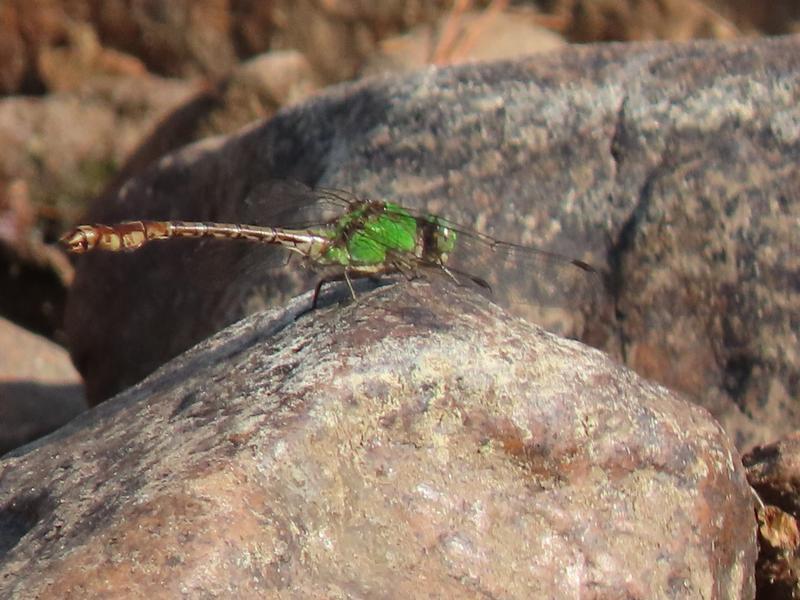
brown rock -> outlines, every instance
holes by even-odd
[[[26,60],[25,43],[18,25],[16,10],[8,3],[1,3],[0,8],[0,23],[4,24],[0,38],[0,93],[7,93],[18,90],[22,87],[26,72]]]
[[[117,48],[140,58],[150,70],[160,74],[172,76],[191,76],[202,75],[214,77],[224,75],[236,62],[236,52],[231,34],[232,22],[230,3],[226,0],[179,0],[147,2],[139,2],[128,0],[112,0],[96,3],[93,20],[101,38],[109,41]]]
[[[66,351],[52,342],[18,327],[0,317],[0,455],[22,444],[37,438],[56,429],[87,408],[83,393],[80,377],[72,365]]]
[[[62,3],[57,0],[43,0],[36,2],[30,2],[26,0],[7,0],[0,5],[0,93],[40,93],[44,91],[44,84],[38,72],[38,53],[41,48],[59,44],[67,37],[66,29],[70,21]]]
[[[143,64],[152,72],[168,76],[202,76],[215,78],[226,75],[235,65],[239,57],[248,57],[268,49],[272,40],[274,3],[238,1],[234,5],[226,0],[160,0],[143,2],[136,0],[4,0],[0,5],[0,93],[40,93],[54,89],[74,88],[79,81],[100,74],[140,73]]]
[[[766,505],[758,511],[759,530],[758,528],[759,554],[756,569],[756,592],[759,599],[777,600],[778,599],[793,600],[797,598],[800,585],[800,534],[795,517],[772,505]]]
[[[40,93],[54,89],[71,88],[86,75],[113,72],[130,72],[144,66],[151,72],[170,77],[202,77],[214,80],[227,77],[239,61],[272,50],[296,49],[308,57],[316,72],[333,81],[353,76],[379,39],[440,14],[448,3],[414,2],[366,3],[351,1],[331,3],[240,0],[234,3],[224,0],[156,0],[144,2],[137,0],[5,0],[0,7],[0,93]]]
[[[561,0],[559,4],[568,6],[571,13],[568,33],[571,39],[582,41],[641,40],[667,39],[674,40],[685,40],[701,38],[731,39],[740,35],[737,27],[721,13],[710,8],[707,3],[694,0]]]
[[[318,75],[331,83],[352,78],[360,71],[366,59],[376,51],[380,39],[396,34],[418,23],[432,21],[442,13],[448,4],[440,1],[432,2],[384,2],[366,3],[355,0],[345,0],[334,3],[322,3],[309,0],[277,0],[272,17],[276,23],[275,47],[290,47],[302,52]]]
[[[795,599],[800,589],[800,532],[797,521],[800,516],[800,433],[796,432],[774,443],[757,447],[743,457],[749,481],[758,495],[761,503],[758,513],[759,521],[759,555],[756,567],[756,582],[759,598],[780,599]]]
[[[66,30],[67,43],[53,47],[45,46],[40,49],[37,58],[37,67],[44,84],[50,92],[59,92],[79,90],[88,81],[94,78],[108,76],[129,76],[139,78],[145,75],[145,67],[141,62],[133,57],[102,46],[95,30],[88,23],[67,21]]]
[[[59,597],[216,595],[250,597],[279,594],[301,597],[387,595],[413,598],[423,586],[430,597],[663,597],[752,598],[755,543],[752,500],[737,453],[720,427],[701,409],[613,364],[602,354],[508,317],[484,299],[445,283],[412,282],[385,288],[346,306],[319,310],[294,320],[309,302],[308,295],[285,310],[253,315],[170,363],[143,383],[74,421],[43,444],[13,454],[0,463],[0,530],[6,551],[0,563],[0,594]]]
[[[760,32],[769,35],[776,35],[797,33],[800,22],[800,5],[793,0],[777,0],[768,4],[750,2],[749,0],[712,0],[709,5],[727,17],[743,31],[752,34]]]
[[[743,457],[743,462],[747,468],[748,480],[764,502],[778,507],[800,519],[800,432],[795,432],[776,442],[754,448]]]
[[[381,41],[377,52],[367,58],[362,72],[371,74],[387,71],[409,70],[423,67],[431,63],[442,64],[455,64],[471,60],[495,60],[520,57],[527,54],[548,51],[563,47],[566,43],[562,37],[539,24],[539,15],[534,11],[521,9],[516,11],[491,11],[471,12],[459,15],[445,14],[436,22],[419,24],[410,31]],[[453,32],[448,37],[444,32]]]
[[[26,181],[34,206],[56,206],[67,212],[77,210],[86,199],[98,194],[114,170],[141,140],[142,130],[155,126],[157,121],[197,91],[197,84],[149,76],[96,79],[74,91],[42,98],[14,97],[0,99],[0,183],[21,179]]]

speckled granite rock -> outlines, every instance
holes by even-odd
[[[341,88],[236,135],[200,143],[167,158],[91,212],[90,220],[110,221],[141,217],[228,220],[261,223],[269,219],[270,202],[247,202],[250,192],[268,179],[288,178],[427,208],[501,238],[534,244],[594,262],[606,272],[607,293],[602,302],[590,302],[580,287],[564,289],[565,296],[580,299],[577,309],[552,321],[547,310],[533,315],[535,322],[598,346],[647,376],[682,391],[711,410],[743,449],[800,426],[797,347],[799,214],[797,169],[800,111],[796,96],[798,37],[743,42],[589,46],[524,60],[427,70],[402,77],[371,80]],[[97,402],[141,379],[164,361],[260,306],[278,305],[314,281],[262,247],[190,242],[151,248],[126,256],[91,256],[80,262],[67,320],[74,358],[86,379],[90,401]],[[526,271],[494,285],[498,298],[512,290],[525,292],[538,274]]]
[[[416,597],[422,587],[430,597],[506,597],[752,598],[755,545],[752,499],[736,449],[708,413],[578,343],[566,341],[504,314],[486,300],[443,283],[417,282],[391,286],[362,296],[359,303],[319,310],[292,321],[309,302],[308,295],[285,310],[257,314],[240,322],[163,367],[146,381],[82,416],[40,444],[18,450],[0,464],[0,597],[94,598],[113,593],[129,596],[328,597]]]

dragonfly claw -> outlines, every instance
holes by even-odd
[[[65,246],[68,252],[75,253],[83,253],[87,252],[95,247],[99,238],[99,235],[95,227],[89,226],[80,226],[68,232],[60,238],[60,242]]]

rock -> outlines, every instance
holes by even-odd
[[[442,281],[403,282],[360,297],[358,302],[307,313],[308,294],[283,310],[252,315],[169,363],[141,384],[81,416],[46,440],[14,451],[0,465],[0,539],[5,552],[0,562],[0,596],[198,596],[259,597],[288,594],[299,597],[416,596],[422,584],[430,597],[495,597],[514,598],[592,596],[752,598],[755,543],[752,500],[736,450],[707,412],[607,359],[605,355],[505,315],[484,298]]]
[[[562,48],[566,43],[562,37],[540,25],[541,15],[532,10],[520,9],[513,11],[496,12],[492,10],[468,12],[456,17],[452,14],[443,15],[437,22],[419,24],[408,32],[382,40],[377,53],[368,57],[361,72],[369,74],[391,71],[418,69],[430,64],[454,64],[472,60],[499,60]]]
[[[8,0],[0,5],[0,93],[6,94],[18,92],[26,94],[43,92],[43,83],[37,73],[37,50],[44,46],[57,44],[64,36],[67,20],[61,5],[54,2],[27,2],[23,0]]]
[[[747,469],[748,480],[764,502],[778,507],[800,519],[800,432],[795,432],[775,442],[762,446],[756,447],[743,457],[743,461]]]
[[[562,0],[561,4],[568,5],[571,15],[567,32],[571,39],[586,41],[639,40],[669,39],[674,41],[701,38],[730,39],[741,35],[736,26],[725,15],[725,9],[717,10],[707,5],[715,3],[697,2],[693,0]],[[729,0],[723,0],[717,4],[730,4]]]
[[[263,38],[272,26],[257,3],[233,16],[227,2],[219,0],[177,0],[137,3],[113,1],[96,3],[83,0],[49,0],[45,2],[30,2],[26,0],[5,0],[0,8],[0,91],[7,93],[39,93],[51,89],[63,89],[65,83],[71,86],[85,74],[140,72],[143,64],[152,72],[169,76],[220,76],[234,65],[237,52],[235,47],[237,34],[247,29],[247,39],[240,38],[245,54],[251,42],[259,33]]]
[[[130,177],[137,174],[165,155],[185,145],[208,136],[228,133],[260,118],[270,117],[281,107],[296,103],[309,96],[317,90],[321,84],[302,55],[294,51],[276,52],[260,55],[239,65],[229,76],[199,93],[169,114],[138,146],[125,162],[104,191],[103,198],[113,195]]]
[[[49,92],[69,92],[79,90],[91,79],[103,77],[130,77],[141,80],[146,74],[145,65],[134,57],[103,46],[98,38],[97,33],[89,23],[71,22],[67,21],[65,32],[67,43],[40,47],[37,63],[40,76]]]
[[[800,585],[800,530],[796,521],[800,516],[800,504],[798,500],[800,488],[800,432],[796,432],[778,441],[755,448],[743,457],[748,479],[761,501],[759,512],[759,554],[756,569],[757,594],[759,598],[794,598]]]
[[[0,185],[0,291],[0,314],[29,330],[52,338],[61,331],[67,294],[66,288],[74,276],[74,269],[61,249],[45,242],[36,227],[37,212],[30,200],[29,189],[24,179],[15,179],[6,186]]]
[[[367,59],[377,51],[379,40],[399,33],[418,23],[432,22],[447,9],[440,2],[424,3],[390,2],[366,3],[355,0],[344,0],[334,3],[321,3],[308,0],[277,0],[274,4],[273,19],[276,24],[274,47],[288,47],[296,49],[304,55],[319,76],[329,82],[338,82],[350,79],[357,75]]]
[[[34,206],[60,207],[64,212],[79,210],[86,198],[99,194],[115,169],[141,141],[143,129],[155,126],[156,122],[199,90],[197,84],[149,76],[96,79],[71,92],[43,97],[9,97],[0,99],[0,185],[20,179],[26,181]]]
[[[711,410],[743,449],[800,426],[797,404],[800,364],[790,348],[797,347],[798,288],[794,258],[800,254],[793,224],[798,212],[795,141],[799,108],[787,87],[797,74],[798,37],[740,42],[577,47],[529,59],[434,69],[342,87],[232,136],[202,142],[170,156],[92,210],[88,220],[106,222],[140,218],[208,219],[272,224],[270,198],[251,196],[266,180],[287,178],[426,209],[500,238],[545,248],[592,262],[604,271],[607,294],[596,303],[579,282],[561,288],[563,300],[577,299],[575,310],[539,310],[527,315],[541,325],[599,346],[645,375],[684,392]],[[75,288],[66,313],[71,350],[87,382],[89,401],[96,403],[131,385],[173,356],[252,311],[281,303],[316,281],[268,250],[240,244],[189,241],[152,247],[129,255],[88,256],[78,263]],[[533,267],[494,282],[495,294],[537,299],[531,287],[547,279]]]
[[[784,434],[800,426],[800,357],[793,351],[800,343],[796,316],[800,310],[800,283],[797,258],[800,253],[798,176],[794,168],[800,131],[794,122],[795,99],[780,90],[795,71],[775,63],[776,71],[765,70],[764,65],[783,42],[796,47],[800,38],[792,37],[773,46],[768,43],[751,52],[747,46],[732,46],[728,72],[717,88],[695,87],[690,95],[678,94],[642,119],[627,110],[638,102],[631,96],[621,108],[618,127],[610,149],[616,163],[616,180],[635,195],[636,205],[618,235],[613,254],[619,260],[617,304],[624,361],[641,374],[700,400],[721,422],[742,449]],[[679,118],[670,127],[675,134],[665,135],[663,118],[675,112],[675,106],[696,106],[691,125]],[[666,81],[686,76],[687,72],[665,64],[653,74]],[[767,85],[769,94],[744,92],[750,85]],[[696,75],[712,77],[712,70],[698,65]]]
[[[83,393],[80,377],[72,365],[66,351],[61,347],[0,318],[0,411],[0,455],[14,448],[55,430],[87,408]]]
[[[431,21],[447,9],[442,3],[364,3],[353,0],[324,3],[293,0],[288,1],[231,3],[226,0],[154,0],[143,3],[126,1],[53,0],[34,2],[27,0],[5,0],[0,7],[0,92],[29,94],[70,87],[85,74],[133,72],[145,67],[151,73],[171,77],[200,77],[215,81],[228,76],[238,62],[270,50],[298,50],[308,58],[318,76],[323,76],[330,82],[353,76],[381,37],[391,35],[423,21]]]
[[[192,141],[204,135],[214,135],[232,132],[258,119],[273,115],[278,109],[295,104],[306,99],[322,87],[322,82],[318,79],[303,55],[296,51],[274,51],[253,58],[240,64],[219,87],[220,103],[219,109],[207,117],[205,126],[199,129]]]
[[[783,599],[790,600],[796,597],[796,591],[800,586],[800,531],[795,517],[772,505],[763,505],[757,512],[759,526],[758,531],[759,549],[756,567],[756,594],[758,598]]]
[[[796,33],[800,22],[800,6],[792,0],[780,0],[770,3],[769,7],[753,3],[746,0],[714,0],[709,4],[711,9],[733,22],[743,34],[748,35],[760,34],[765,35],[782,35]]]

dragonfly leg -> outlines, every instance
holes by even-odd
[[[399,265],[394,265],[396,272],[400,273],[407,281],[412,281],[419,277],[418,272],[413,268],[407,265]]]
[[[318,302],[322,287],[327,283],[332,283],[343,280],[346,282],[352,297],[354,301],[357,301],[357,297],[354,290],[348,270],[345,270],[343,275],[339,276],[322,278],[317,283],[315,287],[312,303],[312,310],[317,309]]]
[[[356,295],[350,278],[348,269],[345,269],[344,274],[344,278],[347,284],[352,297],[354,301],[355,302],[359,301],[358,300]]]
[[[444,264],[440,264],[441,269],[452,279],[452,281],[458,285],[461,285],[460,281],[459,281],[451,271],[451,270],[447,268]]]
[[[317,283],[315,287],[312,302],[312,310],[316,310],[320,293],[323,285],[329,282],[329,280],[325,278],[321,278]]]

